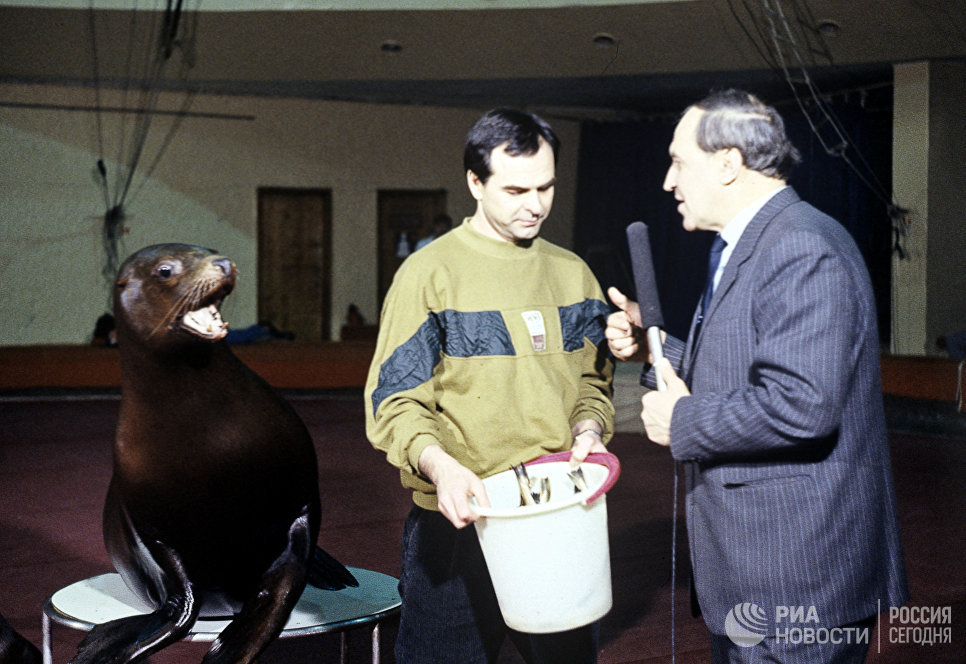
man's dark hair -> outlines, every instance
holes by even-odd
[[[706,152],[716,152],[722,149],[737,148],[742,155],[745,166],[766,176],[787,179],[796,165],[801,161],[800,154],[787,137],[782,117],[774,108],[765,104],[752,94],[740,90],[730,89],[713,93],[692,106],[706,112],[699,121],[696,139],[699,147]]]
[[[468,133],[464,153],[464,170],[473,172],[484,184],[492,173],[490,162],[490,156],[493,150],[499,146],[506,144],[506,152],[512,156],[529,156],[538,152],[541,137],[551,146],[556,163],[559,149],[559,139],[546,121],[534,114],[510,108],[497,108],[486,113],[473,126]]]

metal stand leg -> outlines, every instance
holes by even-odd
[[[340,658],[340,664],[345,664],[348,660],[348,644],[347,635],[346,631],[341,631],[340,634],[341,643]]]
[[[372,630],[372,664],[380,664],[381,659],[380,648],[380,625],[377,621]]]
[[[51,624],[50,619],[46,612],[42,612],[42,650],[43,664],[52,664],[51,639]]]

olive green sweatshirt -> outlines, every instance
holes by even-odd
[[[435,487],[417,471],[419,456],[428,445],[436,444],[482,478],[544,454],[571,449],[573,424],[591,418],[602,425],[606,442],[613,432],[612,380],[614,367],[603,335],[609,309],[593,274],[578,256],[539,238],[524,246],[492,239],[477,232],[466,222],[409,256],[397,272],[383,307],[378,340],[365,391],[367,435],[374,447],[386,453],[389,462],[400,469],[403,486],[413,489],[416,505],[437,511]]]

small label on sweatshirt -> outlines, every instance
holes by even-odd
[[[546,350],[546,335],[545,326],[542,314],[538,311],[525,311],[522,315],[529,331],[533,348],[536,352]]]

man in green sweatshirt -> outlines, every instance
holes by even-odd
[[[477,202],[476,211],[460,225],[407,259],[398,271],[384,303],[378,341],[365,390],[368,438],[400,471],[403,485],[413,490],[414,505],[404,528],[400,591],[403,603],[395,656],[398,663],[494,662],[508,634],[528,663],[596,663],[598,624],[556,634],[531,635],[511,631],[503,622],[475,532],[463,528],[477,519],[469,499],[489,505],[481,479],[542,455],[572,448],[574,463],[603,448],[612,433],[614,409],[611,400],[613,365],[603,336],[609,309],[590,269],[576,255],[537,237],[553,202],[559,142],[551,127],[538,116],[511,109],[498,109],[485,114],[468,133],[464,156],[468,188]]]

